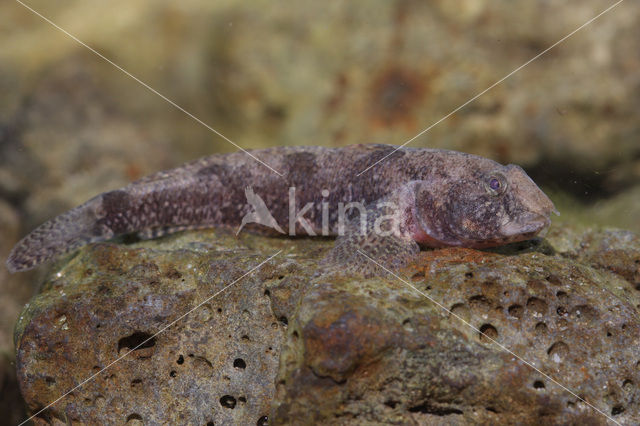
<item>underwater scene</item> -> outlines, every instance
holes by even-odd
[[[17,0],[0,4],[0,413],[0,425],[127,424],[251,425],[310,424],[486,425],[640,425],[640,3],[631,1],[465,0],[271,1],[203,0],[125,2]]]

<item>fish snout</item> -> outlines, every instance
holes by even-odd
[[[523,215],[516,221],[509,221],[501,227],[501,234],[514,240],[521,236],[522,237],[530,238],[541,233],[547,229],[551,222],[549,214],[542,214],[531,212]]]

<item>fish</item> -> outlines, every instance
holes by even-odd
[[[425,148],[410,148],[379,144],[360,144],[342,147],[286,146],[251,151],[251,157],[242,151],[205,157],[172,169],[150,175],[121,188],[105,192],[39,226],[15,245],[6,262],[10,272],[25,271],[92,243],[109,240],[122,235],[137,234],[143,240],[185,230],[222,226],[243,227],[259,232],[278,230],[278,234],[336,237],[335,245],[320,264],[337,266],[347,271],[371,274],[371,258],[390,268],[399,268],[412,260],[422,248],[463,247],[482,249],[534,238],[549,227],[551,213],[557,212],[553,203],[520,166],[502,165],[490,159],[462,152]],[[259,164],[252,156],[281,172],[276,173]]]

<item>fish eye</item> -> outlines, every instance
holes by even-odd
[[[485,181],[485,187],[488,192],[493,195],[497,195],[501,194],[505,191],[507,186],[507,182],[503,175],[497,173],[489,176]]]

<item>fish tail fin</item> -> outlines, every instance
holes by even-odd
[[[99,223],[101,204],[101,197],[99,196],[85,203],[42,224],[18,242],[12,250],[6,262],[8,269],[12,273],[31,269],[42,263],[74,250],[89,243],[107,240],[113,236],[113,232],[107,227]]]

